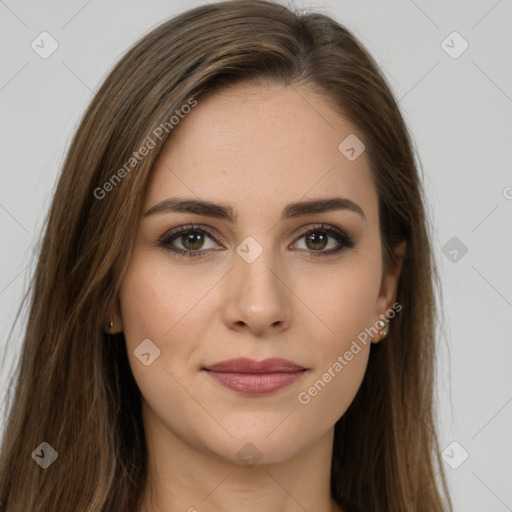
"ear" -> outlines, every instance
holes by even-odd
[[[119,333],[123,331],[122,320],[117,307],[112,305],[108,307],[103,319],[103,327],[104,331],[108,334],[115,334]]]
[[[376,317],[375,322],[386,319],[386,312],[391,309],[396,300],[398,285],[399,280],[407,248],[407,244],[405,240],[394,247],[395,261],[394,267],[383,273],[380,290],[376,303]],[[379,332],[372,341],[373,343],[377,343],[382,340],[385,336]]]

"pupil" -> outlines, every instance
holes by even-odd
[[[310,244],[308,243],[308,248],[318,249],[322,249],[326,247],[327,236],[324,234],[311,234],[307,236],[307,238],[308,242],[313,240],[313,247],[310,247]],[[316,246],[316,245],[319,241],[321,245],[320,247]]]
[[[190,250],[196,250],[200,248],[203,242],[203,234],[199,233],[190,233],[182,236],[182,242],[185,247]]]

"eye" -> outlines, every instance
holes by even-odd
[[[175,254],[185,257],[206,257],[211,250],[218,250],[215,246],[216,240],[220,237],[213,234],[212,232],[205,228],[189,225],[187,226],[182,226],[166,234],[158,240],[157,244]],[[342,249],[353,247],[354,243],[353,239],[341,230],[332,226],[318,225],[320,226],[311,227],[299,234],[298,240],[294,245],[304,238],[306,247],[298,249],[308,251],[312,257],[333,255],[339,253]],[[329,248],[329,239],[334,240],[334,248]],[[209,247],[207,246],[208,238],[214,245]]]
[[[182,226],[165,235],[158,242],[159,245],[176,254],[189,257],[201,257],[207,255],[206,251],[201,249],[212,249],[212,247],[203,247],[208,238],[213,241],[215,241],[215,236],[208,230],[192,226]],[[176,244],[181,244],[182,248],[176,247]]]
[[[342,250],[346,248],[350,248],[354,246],[354,242],[352,238],[342,231],[332,226],[328,226],[320,225],[309,229],[299,235],[299,240],[305,239],[305,250],[309,251],[312,257],[321,256],[327,256],[339,253]],[[334,239],[335,243],[334,248],[326,249],[329,245],[329,239]]]

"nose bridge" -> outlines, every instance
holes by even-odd
[[[244,294],[239,299],[246,298],[259,301],[264,299],[267,303],[271,303],[280,293],[278,289],[281,285],[275,274],[276,261],[272,250],[261,247],[259,251],[250,241],[240,245],[237,249],[238,256],[236,260],[234,271],[238,286]],[[249,246],[249,253],[244,253],[251,257],[246,258],[244,254],[240,255],[240,253]]]
[[[279,276],[281,266],[276,259],[274,251],[265,248],[253,239],[245,240],[237,247],[237,254],[234,261],[234,267],[230,273],[229,298],[227,298],[229,305],[229,321],[238,323],[242,322],[255,330],[261,330],[274,325],[286,325],[289,320],[289,302],[290,298],[286,291],[286,287]]]

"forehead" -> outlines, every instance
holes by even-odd
[[[252,207],[264,202],[268,212],[286,203],[305,199],[341,195],[359,203],[364,203],[370,216],[376,213],[377,198],[366,152],[351,162],[338,147],[349,135],[364,139],[356,126],[335,110],[323,98],[301,86],[233,86],[199,99],[198,104],[174,129],[163,148],[151,173],[145,204],[149,206],[172,195],[181,195],[233,204],[237,212],[256,213]]]

